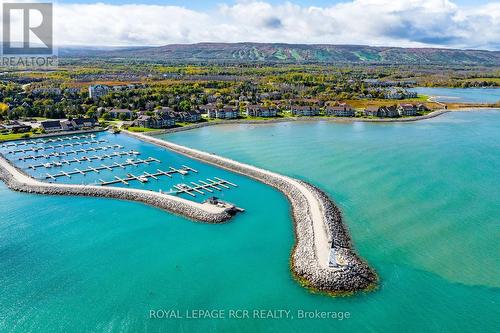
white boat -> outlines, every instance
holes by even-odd
[[[51,168],[52,166],[52,164],[51,163],[48,163],[44,164],[44,167],[47,168]]]

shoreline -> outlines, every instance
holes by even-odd
[[[105,128],[96,128],[98,129],[87,130],[69,131],[65,131],[50,133],[40,134],[36,134],[27,138],[19,138],[11,139],[0,141],[0,145],[2,143],[19,141],[36,139],[40,139],[58,136],[75,135],[94,133],[97,133],[102,132],[108,130]]]
[[[145,132],[132,132],[135,133],[141,133],[147,135],[154,135],[169,134],[217,125],[251,124],[265,124],[293,122],[335,122],[339,123],[358,122],[385,123],[397,123],[414,122],[434,118],[450,112],[470,112],[476,110],[493,110],[498,108],[492,107],[471,107],[473,106],[459,109],[440,109],[423,116],[419,116],[403,118],[365,118],[343,117],[291,117],[277,118],[255,119],[216,120],[211,122],[195,123],[181,127],[161,129]]]
[[[386,123],[398,123],[411,122],[434,118],[446,113],[456,111],[454,110],[436,110],[426,115],[413,117],[401,118],[365,118],[343,117],[288,117],[280,118],[258,119],[242,119],[209,121],[201,123],[195,123],[181,127],[177,127],[144,132],[131,132],[134,133],[141,133],[147,135],[153,135],[168,134],[195,129],[211,126],[220,125],[243,124],[266,124],[292,122],[318,122],[322,121],[329,122],[338,122],[342,123],[351,122],[363,122]]]
[[[302,285],[314,290],[325,292],[334,295],[340,295],[373,288],[378,280],[376,273],[355,252],[347,228],[343,222],[340,211],[329,197],[322,191],[309,183],[230,159],[165,141],[146,134],[124,131],[125,134],[189,157],[248,177],[275,188],[286,196],[291,206],[296,241],[292,251],[290,263],[293,274],[298,278]],[[332,254],[339,266],[335,267],[329,267],[329,260]]]

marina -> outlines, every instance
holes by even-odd
[[[172,192],[178,195],[184,193],[194,197],[196,196],[195,192],[202,195],[206,195],[204,191],[211,193],[215,191],[212,190],[221,191],[223,187],[225,189],[229,189],[232,187],[239,187],[233,183],[223,179],[214,176],[214,180],[207,178],[206,181],[198,180],[198,183],[194,182],[190,182],[191,186],[187,184],[179,184],[172,186],[176,189]]]
[[[18,158],[19,161],[22,161],[32,159],[47,159],[51,157],[59,157],[66,156],[72,154],[86,153],[89,152],[104,151],[114,149],[122,149],[123,147],[124,146],[114,144],[116,145],[114,145],[102,146],[83,149],[78,149],[66,151],[57,152],[53,152],[48,154],[32,155],[23,156]]]
[[[136,177],[133,173],[128,173],[126,178],[122,178],[115,176],[115,180],[107,181],[99,179],[101,186],[106,186],[121,183],[128,185],[130,181],[134,181],[135,180],[144,183],[148,182],[150,178],[153,179],[158,180],[160,176],[165,176],[171,178],[173,174],[187,175],[190,171],[196,173],[199,172],[187,166],[183,165],[182,168],[178,169],[170,167],[170,171],[165,171],[157,169],[155,173],[144,172],[144,173]]]
[[[97,167],[89,167],[85,169],[81,170],[77,168],[70,172],[60,171],[59,173],[53,174],[46,173],[45,179],[50,179],[55,180],[60,177],[66,177],[71,178],[72,175],[80,174],[85,175],[92,172],[98,173],[102,170],[109,170],[111,171],[116,168],[121,168],[123,169],[129,166],[136,166],[142,164],[148,164],[154,162],[161,163],[161,161],[152,157],[150,157],[145,160],[139,159],[133,160],[135,159],[128,159],[125,163],[121,163],[115,162],[110,165],[105,165],[103,164]]]
[[[62,159],[56,162],[43,163],[34,165],[29,165],[28,168],[35,169],[43,167],[47,168],[56,167],[60,167],[64,164],[68,165],[74,163],[90,162],[94,160],[99,160],[110,159],[123,156],[133,156],[140,155],[140,153],[136,151],[131,150],[124,152],[114,152],[109,154],[99,155],[87,156],[83,156],[80,158],[66,159]],[[56,158],[57,157],[61,157],[63,155],[57,154]],[[46,154],[44,157],[48,157]]]
[[[0,147],[14,147],[31,145],[44,144],[51,143],[68,141],[86,139],[93,139],[97,136],[94,134],[88,134],[90,135],[86,135],[70,136],[62,137],[46,139],[41,139],[29,140],[17,142],[11,142],[0,145]]]
[[[68,143],[56,145],[41,146],[15,150],[7,151],[6,154],[14,154],[30,152],[34,152],[61,149],[67,147],[82,146],[107,142],[107,140],[92,140],[90,141],[85,141],[72,143]]]
[[[123,136],[117,136],[99,132],[97,135],[89,135],[60,137],[43,140],[39,139],[20,142],[13,142],[0,146],[2,153],[14,162],[22,169],[30,172],[33,178],[58,183],[98,185],[102,187],[115,186],[136,187],[162,194],[183,197],[191,201],[200,202],[207,201],[206,195],[218,194],[224,196],[224,192],[238,187],[236,182],[219,173],[202,173],[202,177],[195,177],[199,172],[197,167],[177,162],[177,156],[170,154],[165,155],[165,150],[137,149],[134,139],[130,140]],[[191,176],[184,181],[175,181],[175,174],[182,177]],[[164,163],[167,167],[159,167],[154,165]],[[141,159],[141,155],[149,156]],[[104,145],[98,145],[105,142],[109,143]]]

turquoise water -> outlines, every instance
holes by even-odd
[[[500,101],[500,88],[443,88],[421,87],[409,89],[415,91],[419,94],[435,97],[437,101],[448,103],[495,103]]]
[[[295,282],[289,274],[288,259],[293,242],[289,208],[284,197],[272,189],[243,177],[199,164],[200,176],[217,172],[238,182],[239,188],[227,192],[231,199],[248,210],[226,225],[208,225],[195,223],[141,204],[106,199],[38,196],[13,192],[0,185],[0,314],[0,331],[127,331],[244,332],[271,331],[398,332],[496,332],[500,327],[499,239],[500,111],[467,113],[449,113],[434,119],[406,124],[332,123],[325,122],[219,126],[168,135],[170,140],[258,165],[312,182],[331,194],[342,210],[358,250],[381,275],[381,287],[374,292],[343,298],[334,298],[310,293]],[[351,317],[345,320],[257,319],[199,319],[169,320],[149,319],[149,309],[266,309],[346,311]]]
[[[118,177],[124,179],[130,174],[136,176],[142,175],[146,172],[153,175],[159,171],[170,171],[171,167],[178,169],[185,165],[197,171],[190,172],[186,175],[173,174],[171,178],[164,176],[158,176],[156,181],[150,177],[148,182],[143,183],[135,180],[128,181],[128,186],[120,182],[111,186],[118,187],[132,187],[146,190],[167,192],[173,190],[172,186],[181,183],[188,184],[202,180],[220,178],[239,185],[248,181],[247,179],[214,167],[193,160],[151,144],[147,144],[135,138],[124,135],[116,135],[106,132],[97,133],[93,140],[98,142],[82,145],[67,146],[56,150],[60,153],[75,151],[73,150],[115,146],[111,149],[72,153],[65,156],[47,156],[47,158],[27,159],[20,159],[29,156],[49,155],[55,151],[49,148],[54,145],[84,142],[90,142],[88,138],[52,143],[47,143],[32,145],[20,145],[16,147],[0,145],[0,151],[10,160],[23,170],[35,178],[48,182],[78,184],[100,184],[100,180],[111,181]],[[211,193],[227,201],[237,200],[247,192],[244,188],[230,186],[230,189],[224,189],[220,186],[221,191],[214,189],[212,193],[206,192],[206,196],[200,195],[193,197],[183,193],[179,196],[196,201],[204,201]],[[63,172],[69,173],[77,170],[87,170],[91,167],[112,166],[116,163],[123,164],[130,159],[135,161],[148,160],[149,157],[158,160],[145,163],[100,170],[73,174],[52,179],[47,174],[54,175]],[[117,152],[130,152],[131,150],[140,154],[126,155],[109,158],[85,160],[81,162],[74,162],[74,158],[81,160],[86,157],[110,155]],[[32,151],[16,152],[16,150],[31,149],[35,147],[46,148],[37,152]],[[60,162],[63,166],[54,166],[53,162]],[[53,164],[50,168],[43,167],[47,163]],[[63,161],[73,162],[68,164]],[[29,166],[40,166],[35,168]]]

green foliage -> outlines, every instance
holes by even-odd
[[[142,127],[137,127],[131,126],[126,129],[133,132],[148,132],[157,131],[157,129],[154,129]]]

